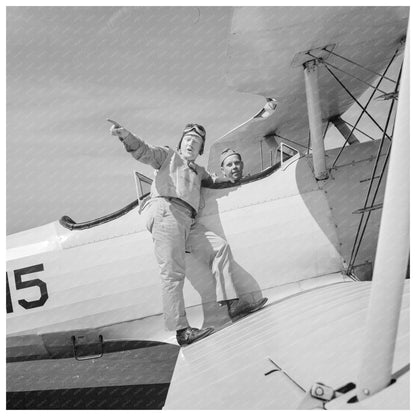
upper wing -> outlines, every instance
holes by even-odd
[[[277,111],[273,112],[267,117],[260,113],[219,139],[211,148],[210,164],[218,160],[218,154],[226,145],[249,137],[253,138],[260,137],[273,133],[289,138],[304,146],[308,144],[308,123],[303,66],[305,62],[317,57],[338,68],[335,72],[340,81],[346,85],[352,95],[357,98],[368,89],[368,84],[375,80],[376,73],[385,68],[406,35],[409,11],[409,7],[272,7],[246,8],[237,8],[233,16],[228,54],[229,58],[227,77],[229,86],[239,91],[257,94],[276,99],[278,103]],[[343,114],[354,102],[352,98],[325,68],[321,68],[319,76],[320,100],[322,115],[324,120]],[[339,57],[339,55],[363,66],[359,67]],[[355,79],[342,71],[354,74]],[[391,90],[395,89],[392,83]]]

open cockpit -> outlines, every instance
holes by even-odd
[[[252,147],[253,151],[251,157],[244,159],[249,172],[238,184],[234,183],[215,183],[209,187],[212,189],[221,189],[244,185],[252,182],[260,180],[270,175],[285,166],[288,161],[294,161],[299,155],[299,151],[295,148],[281,141],[280,142],[270,137],[266,137],[261,140],[253,143]],[[137,199],[120,209],[104,216],[91,220],[83,222],[76,222],[70,217],[65,215],[60,218],[59,223],[64,227],[70,230],[80,230],[89,229],[117,219],[121,217],[139,206],[144,199],[149,195],[152,179],[136,171],[135,170],[134,177],[136,185]]]

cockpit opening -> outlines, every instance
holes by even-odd
[[[281,141],[278,146],[274,137],[265,136],[264,139],[257,142],[257,151],[253,152],[257,157],[253,157],[246,159],[242,154],[242,158],[244,162],[244,175],[242,179],[238,184],[241,185],[262,179],[282,167],[285,162],[299,154],[298,150]],[[235,183],[218,183],[209,187],[215,189],[233,187]]]
[[[285,162],[299,154],[298,150],[281,141],[278,145],[274,136],[267,136],[256,142],[257,151],[253,152],[257,159],[253,158],[245,159],[243,155],[244,162],[248,165],[248,172],[237,185],[243,185],[251,182],[256,181],[268,176],[283,166]],[[127,205],[119,210],[99,218],[84,222],[78,223],[65,214],[59,221],[62,226],[70,230],[82,230],[91,228],[114,220],[126,214],[135,208],[140,206],[143,201],[149,196],[152,180],[139,172],[135,171],[134,176],[136,184],[137,199]],[[236,183],[217,183],[209,187],[213,189],[219,189],[236,186]]]

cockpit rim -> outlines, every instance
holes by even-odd
[[[119,210],[96,219],[78,223],[76,222],[70,217],[66,215],[62,216],[59,220],[60,225],[71,231],[89,229],[114,220],[121,217],[140,205],[140,201],[146,198],[151,193],[148,192]],[[253,175],[248,175],[238,182],[231,183],[233,182],[214,183],[207,187],[210,189],[220,189],[237,187],[265,178],[269,176],[282,167],[283,163],[293,158],[299,154],[298,150],[282,142],[279,148],[283,149],[283,146],[290,148],[294,153],[289,158],[285,159],[283,157],[283,152],[281,152],[282,157],[274,164]],[[148,183],[152,183],[151,179],[142,174],[138,175]]]

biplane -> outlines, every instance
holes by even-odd
[[[173,334],[164,331],[158,271],[151,240],[139,210],[153,180],[135,171],[137,199],[127,206],[104,217],[77,224],[69,215],[49,224],[7,236],[6,304],[7,308],[7,409],[280,409],[410,409],[409,280],[409,128],[408,7],[243,7],[234,9],[229,37],[227,83],[236,90],[266,97],[266,104],[258,113],[211,145],[208,170],[219,173],[218,156],[226,146],[238,150],[244,159],[246,177],[239,183],[203,189],[203,206],[198,220],[229,241],[235,262],[238,293],[254,297],[267,296],[270,300],[264,309],[232,323],[225,308],[217,305],[212,274],[189,253],[187,260],[187,280],[184,291],[188,317],[193,326],[215,326],[215,334],[184,348],[179,348]],[[326,136],[330,127],[338,131],[344,145],[328,149]],[[382,121],[369,112],[374,103],[384,108]],[[354,123],[345,116],[352,107],[358,108]],[[363,117],[372,125],[371,131],[359,127]],[[390,74],[394,64],[400,69]]]

